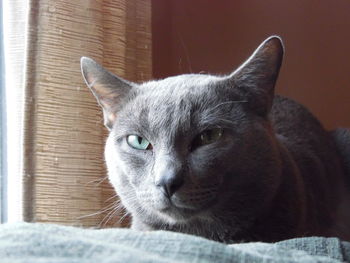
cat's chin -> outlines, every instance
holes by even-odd
[[[194,219],[203,218],[207,217],[208,212],[209,208],[196,208],[188,205],[180,204],[172,202],[169,202],[169,205],[160,209],[156,210],[159,217],[168,223],[172,224],[188,222]]]
[[[160,218],[167,223],[173,224],[186,222],[190,220],[198,215],[198,211],[186,208],[180,208],[173,206],[170,207],[166,208],[167,209],[158,210],[157,213]]]

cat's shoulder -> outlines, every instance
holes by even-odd
[[[272,105],[271,113],[275,115],[285,113],[291,112],[296,113],[303,113],[307,112],[308,114],[310,113],[305,106],[304,106],[300,103],[290,98],[279,95],[275,95],[273,102],[273,107]]]
[[[292,134],[292,133],[299,134],[305,133],[305,131],[312,132],[314,135],[319,134],[324,132],[324,129],[322,125],[319,121],[306,107],[292,99],[282,96],[276,95],[274,99],[272,108],[270,114],[270,119],[274,128],[276,133],[285,134],[285,133]]]

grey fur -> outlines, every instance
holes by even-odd
[[[105,154],[110,180],[126,208],[132,215],[132,228],[142,230],[162,229],[192,234],[227,243],[243,241],[275,241],[295,237],[312,235],[335,236],[350,240],[349,226],[344,223],[344,209],[348,206],[349,188],[345,181],[346,173],[344,157],[349,159],[350,133],[330,135],[307,109],[292,100],[274,95],[274,87],[283,56],[283,47],[279,37],[271,37],[262,43],[250,58],[239,69],[227,76],[218,76],[199,74],[182,75],[138,84],[122,81],[87,58],[81,59],[84,78],[106,113],[114,115],[106,121],[110,132],[106,145]],[[217,142],[193,148],[193,140],[203,131],[219,127],[225,131]],[[134,134],[142,136],[152,143],[153,150],[137,150],[127,145],[126,136]],[[178,182],[175,190],[170,194],[165,194],[163,180],[172,185]]]

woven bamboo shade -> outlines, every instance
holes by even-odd
[[[26,221],[45,222],[86,226],[104,226],[119,225],[118,220],[109,220],[108,207],[115,201],[114,192],[107,180],[103,154],[104,143],[107,133],[103,125],[102,114],[94,98],[84,83],[81,75],[79,62],[81,56],[90,56],[111,71],[129,80],[138,81],[150,79],[152,70],[151,59],[151,10],[150,1],[144,0],[59,0],[34,0],[30,2],[26,79],[26,86],[24,118],[24,217]]]

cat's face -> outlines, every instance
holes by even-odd
[[[281,61],[282,49],[279,39],[271,38],[262,44],[248,62],[231,75],[222,77],[198,74],[183,75],[145,83],[140,85],[128,82],[110,74],[91,60],[82,60],[83,73],[87,82],[104,110],[105,122],[110,131],[105,152],[110,181],[115,188],[126,208],[135,216],[141,217],[143,221],[171,224],[181,223],[198,218],[210,221],[215,216],[219,216],[221,211],[229,209],[232,217],[248,216],[251,211],[257,211],[271,198],[279,182],[274,177],[278,174],[277,153],[274,146],[275,142],[267,116],[273,97],[273,88]],[[263,166],[263,172],[258,172]]]

